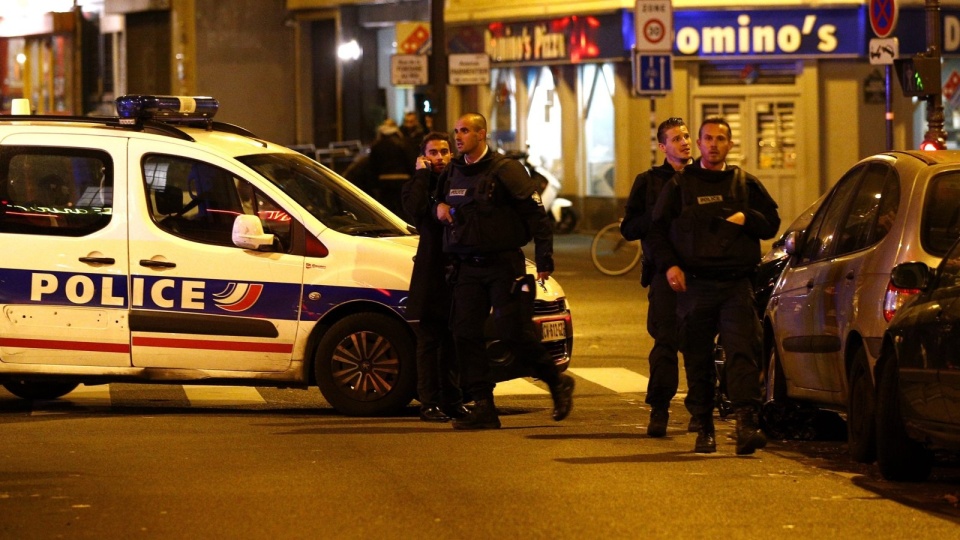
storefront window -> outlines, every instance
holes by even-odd
[[[614,110],[613,101],[615,84],[613,65],[608,64],[586,64],[580,68],[581,82],[581,106],[585,117],[583,130],[586,148],[586,175],[587,183],[585,190],[586,196],[607,197],[614,197],[615,160],[614,155]]]
[[[0,99],[0,110],[10,111],[13,99],[24,97],[24,74],[26,59],[24,38],[2,38],[0,42],[0,63]]]
[[[557,96],[553,75],[549,67],[539,67],[528,71],[528,87],[530,94],[530,106],[527,122],[527,142],[529,155],[532,163],[541,165],[552,173],[562,182],[563,178],[562,171],[561,109]]]
[[[517,136],[516,97],[516,80],[514,70],[508,68],[492,69],[491,87],[493,103],[488,126],[488,135],[491,142],[498,147],[514,148]]]

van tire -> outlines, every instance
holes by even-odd
[[[3,387],[12,394],[23,399],[34,400],[51,400],[59,398],[73,391],[80,383],[51,382],[20,380],[3,382]]]
[[[380,416],[396,414],[413,400],[416,394],[415,341],[411,332],[402,322],[382,314],[372,313],[360,313],[347,316],[324,331],[316,351],[314,362],[315,377],[323,397],[340,413],[351,416]]]

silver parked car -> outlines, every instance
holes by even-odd
[[[960,151],[882,153],[862,160],[847,172],[826,195],[805,232],[788,234],[785,246],[790,258],[773,291],[764,316],[765,376],[766,398],[763,417],[769,432],[790,432],[785,423],[802,421],[802,415],[796,414],[797,407],[815,407],[846,413],[850,454],[859,461],[872,462],[875,455],[875,368],[884,331],[899,306],[918,290],[897,288],[890,281],[892,267],[904,261],[920,261],[934,268],[960,234]]]

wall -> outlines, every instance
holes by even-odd
[[[217,120],[240,125],[265,139],[284,144],[296,143],[295,114],[295,71],[294,34],[292,26],[286,24],[285,0],[234,0],[227,2],[216,0],[196,0],[197,94],[216,96],[221,105]]]

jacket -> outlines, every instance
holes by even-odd
[[[403,209],[412,219],[412,223],[417,227],[420,237],[414,261],[407,304],[407,316],[411,319],[421,319],[425,317],[440,318],[448,318],[451,304],[451,294],[446,278],[447,257],[443,252],[443,226],[431,215],[433,198],[440,175],[432,172],[431,168],[417,169],[412,179],[406,182],[402,187],[401,200]]]

